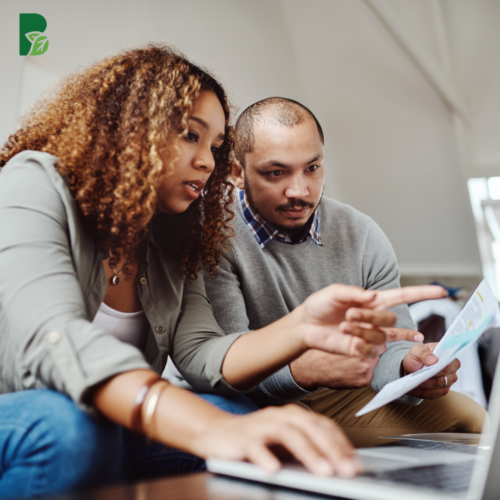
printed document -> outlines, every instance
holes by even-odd
[[[462,352],[476,342],[493,321],[498,322],[499,306],[488,283],[484,279],[471,297],[460,314],[452,324],[432,353],[440,359],[436,364],[425,367],[418,371],[403,377],[388,384],[364,407],[355,416],[361,416],[381,407],[397,399],[411,391],[427,380],[436,375],[448,365]]]

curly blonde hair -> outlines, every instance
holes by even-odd
[[[70,190],[104,252],[112,252],[110,265],[117,262],[117,252],[128,260],[154,225],[159,177],[172,170],[179,153],[177,141],[188,132],[187,123],[194,101],[203,90],[214,91],[225,113],[225,141],[214,155],[216,165],[203,194],[184,213],[159,219],[166,220],[166,244],[180,257],[188,280],[194,280],[198,271],[205,265],[214,276],[222,252],[232,231],[228,224],[234,215],[230,208],[234,186],[228,181],[231,169],[230,157],[233,147],[233,131],[229,125],[230,105],[222,86],[210,75],[167,46],[148,45],[144,48],[122,52],[66,77],[50,95],[36,104],[21,120],[21,127],[11,135],[0,152],[0,168],[17,153],[26,150],[48,152],[58,158],[57,169],[67,182]],[[169,164],[165,166],[159,156],[164,147],[169,153]]]

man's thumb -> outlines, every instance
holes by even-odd
[[[432,352],[435,346],[431,345],[424,344],[420,346],[423,348],[418,352],[418,357],[417,359],[425,365],[427,366],[435,364],[438,360],[438,359]]]
[[[403,366],[406,373],[412,373],[422,368],[423,366],[427,366],[435,364],[438,360],[436,356],[432,354],[432,352],[428,345],[424,344],[418,344],[414,345],[404,359]]]

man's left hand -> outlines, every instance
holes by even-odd
[[[458,377],[456,372],[460,367],[460,362],[457,358],[449,365],[436,375],[425,382],[409,393],[411,395],[421,399],[435,399],[444,396],[449,392],[452,385],[457,381]],[[417,371],[426,366],[430,366],[437,363],[438,359],[432,352],[438,343],[430,343],[428,344],[418,344],[413,346],[403,359],[403,368],[406,375]]]

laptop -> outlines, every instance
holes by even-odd
[[[500,425],[500,364],[498,362],[491,394],[489,410],[491,422],[491,433],[482,436],[479,445],[475,446],[442,440],[425,439],[421,440],[403,439],[398,442],[374,448],[364,448],[356,450],[366,470],[363,474],[350,479],[314,476],[298,463],[286,463],[277,474],[269,474],[249,463],[216,459],[207,460],[208,471],[218,474],[278,486],[349,499],[366,500],[388,500],[392,499],[419,500],[446,499],[461,500],[496,500],[500,498],[500,437],[498,432]]]

